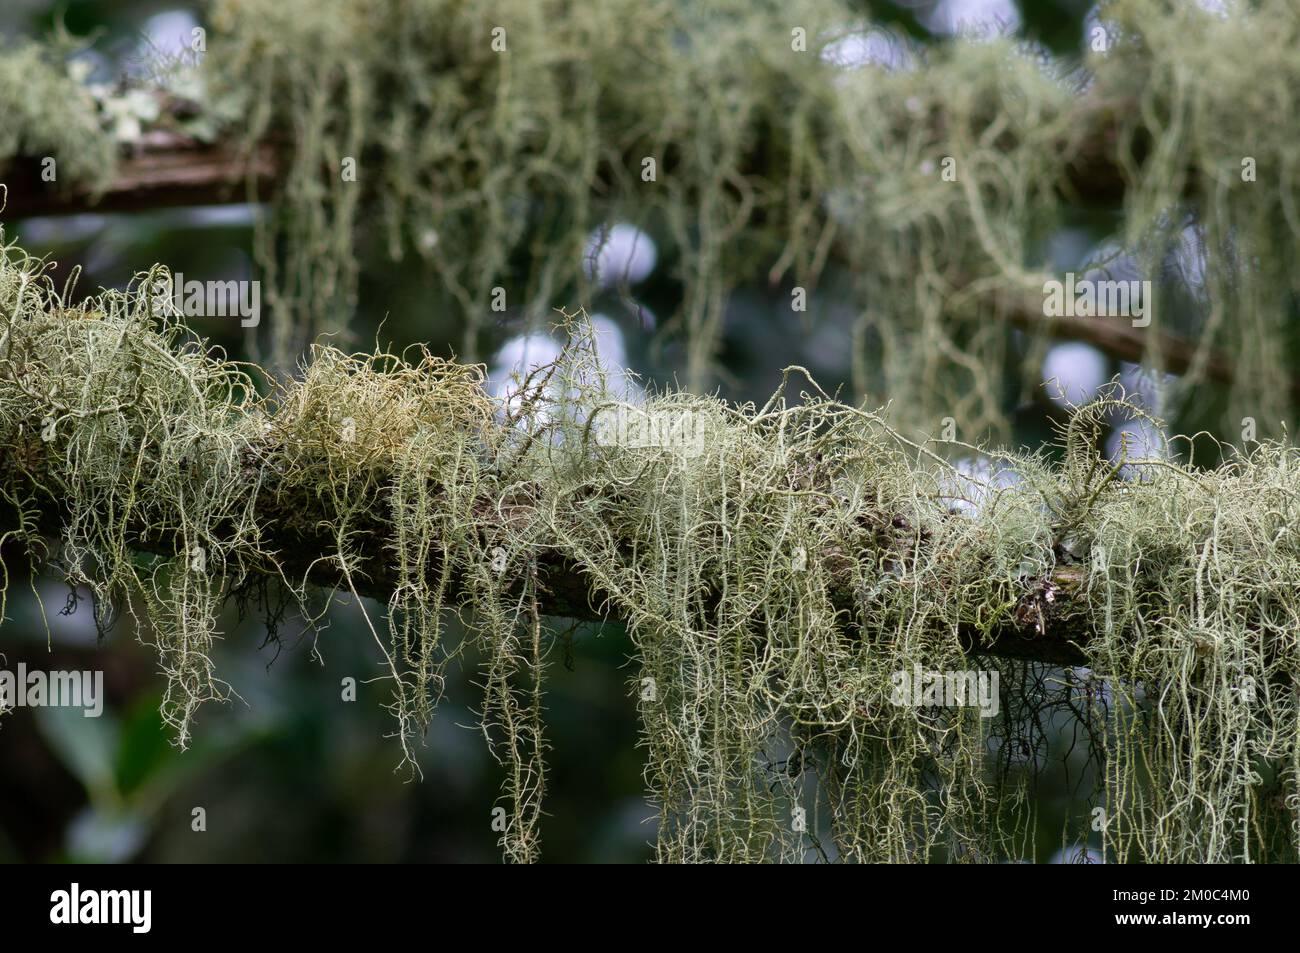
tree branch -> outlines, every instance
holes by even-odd
[[[1031,660],[1067,666],[1088,664],[1082,647],[1088,641],[1082,602],[1083,569],[1076,566],[1058,566],[1047,578],[1027,579],[1013,613],[984,638],[971,626],[959,633],[964,645],[972,654]],[[330,518],[315,495],[302,493],[283,498],[265,491],[257,497],[257,523],[262,528],[261,547],[266,556],[261,564],[249,567],[254,576],[308,582],[326,589],[345,588],[342,572],[335,561],[320,558],[335,549]],[[581,568],[551,550],[542,550],[538,558],[542,613],[582,621],[623,621],[598,611],[608,598]],[[395,534],[392,526],[380,522],[355,528],[350,540],[356,559],[351,572],[358,593],[386,603],[399,581],[391,547]],[[831,601],[845,620],[845,635],[855,636],[859,627],[852,621],[861,610],[850,582],[852,562],[840,552],[822,554],[832,569]],[[146,535],[137,528],[127,533],[128,545],[141,552],[175,557],[184,547],[174,535]],[[36,525],[47,537],[58,538],[68,513],[63,501],[45,492]],[[0,484],[12,487],[33,486],[33,474],[19,464],[17,452],[0,444]],[[26,558],[13,547],[0,550],[0,564],[12,570]],[[260,454],[245,454],[249,486],[263,482],[258,473]],[[0,494],[0,525],[17,525],[17,514]],[[453,579],[447,603],[457,604],[463,592],[463,580]],[[494,506],[485,500],[484,513]],[[436,556],[430,569],[437,574]]]
[[[260,201],[273,194],[283,172],[277,149],[267,144],[246,155],[230,142],[205,144],[189,137],[165,131],[147,132],[131,155],[123,158],[113,179],[98,193],[85,185],[66,188],[42,181],[38,161],[17,161],[4,172],[4,183],[9,187],[3,215],[7,218],[99,212],[141,212],[160,208],[240,203],[249,201],[250,189],[255,186]]]

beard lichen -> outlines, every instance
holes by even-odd
[[[1201,387],[1213,349],[1232,356],[1235,372],[1225,417],[1234,436],[1243,417],[1272,423],[1285,419],[1294,408],[1291,335],[1300,280],[1293,265],[1300,250],[1300,162],[1300,125],[1278,119],[1295,113],[1300,94],[1300,7],[1287,1],[1232,5],[1231,13],[1208,12],[1196,4],[1163,4],[1147,0],[1114,5],[1108,14],[1116,40],[1105,64],[1096,64],[1100,93],[1112,101],[1135,104],[1120,114],[1115,153],[1125,171],[1124,238],[1132,248],[1145,242],[1147,274],[1172,278],[1161,288],[1152,327],[1171,329],[1197,342],[1189,373],[1174,389],[1174,401],[1213,404]]]
[[[812,287],[836,256],[848,264],[857,308],[858,389],[897,400],[891,419],[788,384],[761,408],[673,391],[619,407],[580,328],[561,362],[532,374],[503,409],[486,397],[481,369],[420,353],[357,355],[318,345],[301,372],[259,397],[257,371],[209,350],[149,293],[160,273],[77,304],[40,262],[7,245],[0,260],[0,545],[92,592],[99,623],[127,610],[160,655],[166,720],[183,746],[202,702],[230,697],[211,663],[224,600],[254,584],[277,585],[315,619],[315,588],[387,598],[381,612],[361,605],[391,691],[397,736],[406,762],[433,714],[447,662],[468,646],[483,654],[481,729],[505,769],[506,857],[535,860],[546,779],[543,682],[555,604],[624,621],[640,667],[633,679],[662,860],[986,860],[1035,854],[1032,788],[1055,717],[1085,728],[1097,787],[1075,826],[1106,859],[1156,861],[1295,860],[1300,849],[1300,622],[1292,606],[1300,575],[1297,451],[1265,442],[1209,471],[1175,457],[1109,460],[1097,447],[1103,421],[1143,411],[1113,395],[1080,409],[1067,424],[1057,464],[1042,455],[994,454],[996,479],[959,473],[907,434],[952,415],[965,433],[1006,433],[1002,369],[1021,360],[1007,331],[1017,296],[1042,288],[1034,247],[1067,217],[1070,168],[1099,149],[1125,171],[1125,243],[1154,274],[1193,222],[1207,262],[1182,315],[1156,297],[1153,326],[1198,333],[1202,343],[1180,388],[1194,396],[1213,346],[1241,354],[1230,411],[1273,421],[1287,410],[1284,328],[1295,291],[1297,127],[1276,120],[1295,111],[1300,20],[1292,3],[1267,0],[1222,19],[1190,5],[1124,0],[1103,10],[1114,29],[1085,94],[1006,41],[952,43],[896,68],[847,71],[817,54],[857,16],[838,4],[543,3],[219,1],[204,76],[222,98],[242,90],[249,143],[289,130],[287,179],[262,244],[280,364],[355,300],[362,188],[379,207],[374,236],[394,256],[417,254],[467,325],[464,353],[473,356],[494,289],[504,285],[541,322],[554,301],[588,301],[581,251],[594,228],[620,217],[662,231],[676,246],[689,381],[707,382],[734,284],[755,273]],[[112,149],[79,91],[31,47],[0,61],[0,98],[20,120],[0,131],[0,156],[67,154],[73,180],[111,168]],[[909,704],[894,695],[899,673],[962,673],[998,673],[998,716],[966,706]],[[1085,672],[985,657],[1009,627],[1030,646],[1068,637]],[[1091,142],[1099,109],[1118,123],[1114,142]],[[35,78],[62,112],[29,108]],[[448,614],[462,615],[468,639],[448,644]],[[629,437],[627,420],[668,421]]]
[[[694,393],[712,382],[732,291],[764,283],[810,293],[808,321],[831,320],[820,282],[851,306],[855,390],[875,403],[891,401],[891,420],[915,437],[949,416],[966,439],[1009,439],[1008,403],[1031,398],[1048,339],[1037,319],[1045,282],[1066,270],[1109,274],[1096,253],[1077,261],[1053,249],[1088,209],[1114,212],[1115,275],[1131,270],[1152,281],[1151,327],[1197,341],[1181,379],[1168,385],[1168,407],[1220,433],[1235,434],[1243,416],[1272,428],[1293,406],[1286,368],[1296,285],[1300,131],[1285,121],[1300,96],[1300,14],[1290,0],[1235,4],[1230,16],[1167,0],[1117,0],[1102,5],[1082,58],[1046,57],[1030,44],[1004,38],[960,38],[934,46],[910,45],[838,0],[693,5],[675,0],[616,0],[587,6],[528,0],[313,3],[309,0],[216,0],[207,51],[196,71],[198,125],[279,148],[284,174],[256,241],[270,309],[279,314],[258,350],[286,372],[321,330],[345,337],[363,261],[380,251],[425,271],[441,308],[463,324],[462,357],[479,355],[501,303],[539,327],[555,307],[589,307],[601,288],[583,268],[590,237],[615,220],[645,227],[665,251],[676,303],[663,334],[686,343],[680,373]],[[61,183],[103,182],[114,166],[113,138],[87,91],[68,78],[62,48],[25,45],[0,56],[0,102],[10,120],[0,132],[0,158],[58,156]],[[870,62],[853,66],[838,47],[845,38],[872,37]],[[1227,400],[1205,381],[1222,381],[1216,354],[1239,355]],[[1078,194],[1080,168],[1111,175],[1098,194]],[[1164,364],[1165,338],[1148,332],[1146,362]],[[1006,371],[1017,372],[1019,395],[1008,394]]]
[[[387,609],[365,615],[389,684],[400,746],[409,760],[438,699],[445,664],[469,645],[483,652],[481,727],[505,770],[503,851],[512,860],[535,860],[546,773],[543,677],[556,634],[550,611],[622,620],[640,666],[633,678],[661,860],[989,860],[1035,854],[1033,778],[1046,767],[1045,738],[1052,718],[1067,715],[1087,731],[1097,783],[1092,812],[1076,820],[1106,859],[1198,862],[1295,859],[1300,838],[1299,622],[1292,597],[1300,583],[1300,454],[1266,443],[1207,472],[1168,454],[1110,460],[1096,446],[1103,422],[1116,412],[1141,413],[1115,394],[1077,410],[1060,441],[1064,459],[1001,453],[996,481],[960,473],[874,415],[788,379],[765,406],[739,406],[675,391],[620,405],[579,319],[564,357],[528,376],[504,406],[487,398],[480,369],[419,354],[352,355],[318,346],[303,374],[258,397],[254,371],[206,348],[149,293],[160,273],[78,304],[55,288],[48,267],[9,245],[0,261],[0,456],[6,561],[28,554],[93,592],[100,621],[125,608],[160,654],[166,720],[184,745],[202,702],[230,696],[210,661],[223,601],[259,579],[283,587],[311,618],[313,589],[388,597]],[[996,689],[976,707],[899,689],[900,677],[972,672]],[[985,656],[1010,629],[1030,648],[1068,639],[1087,674]],[[447,641],[449,613],[462,615],[466,639]]]
[[[108,183],[116,166],[117,144],[105,126],[98,102],[84,82],[84,72],[75,61],[66,60],[73,50],[66,37],[49,44],[0,40],[0,127],[0,173],[18,157],[38,163],[41,180],[61,188],[76,184],[98,188]],[[0,190],[0,209],[5,197]]]
[[[1047,339],[1034,331],[1045,279],[1098,267],[1095,260],[1051,261],[1050,241],[1078,221],[1078,206],[1123,200],[1124,224],[1111,240],[1156,287],[1147,307],[1154,328],[1199,338],[1190,366],[1170,391],[1170,405],[1232,426],[1245,414],[1272,426],[1289,408],[1284,347],[1299,229],[1295,124],[1280,122],[1300,96],[1300,17],[1290,0],[1237,5],[1230,17],[1163,0],[1119,0],[1104,5],[1085,58],[1053,60],[1014,40],[982,37],[915,49],[839,2],[685,4],[674,0],[624,0],[585,6],[529,0],[310,3],[306,0],[221,0],[214,6],[208,84],[246,97],[247,140],[284,139],[289,174],[260,256],[292,321],[277,325],[274,359],[287,365],[316,330],[341,330],[354,299],[359,253],[378,247],[423,267],[465,329],[460,354],[474,360],[499,296],[537,325],[556,307],[588,306],[596,289],[581,268],[588,237],[611,221],[637,222],[668,248],[679,305],[664,328],[685,341],[683,380],[698,394],[711,382],[732,290],[767,280],[786,294],[828,281],[852,300],[855,388],[874,402],[892,401],[892,420],[915,435],[951,416],[962,434],[1004,442],[1011,434],[1003,372],[1019,369],[1022,400],[1036,383]],[[1205,388],[1216,350],[1245,355],[1227,407]],[[844,37],[883,36],[895,54],[853,68],[835,50]],[[1079,196],[1073,174],[1079,167],[1120,170],[1109,194]],[[1162,363],[1162,338],[1152,332],[1147,359]],[[378,216],[361,223],[362,194]],[[820,320],[821,298],[812,297],[809,320]]]

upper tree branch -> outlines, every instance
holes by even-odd
[[[1,215],[6,219],[87,212],[140,212],[159,208],[243,203],[254,193],[260,201],[275,194],[288,165],[281,147],[265,143],[249,155],[232,142],[204,144],[173,132],[148,132],[132,153],[124,158],[114,178],[98,196],[86,187],[65,188],[42,180],[38,162],[28,159],[0,172],[9,192]],[[1095,318],[1044,318],[1040,303],[1026,299],[1009,310],[1011,322],[1026,331],[1088,342],[1117,359],[1141,363],[1158,354],[1165,371],[1186,374],[1199,353],[1196,344],[1164,331],[1126,327]],[[1060,185],[1061,192],[1071,200],[1112,206],[1123,198],[1126,176],[1114,160],[1117,136],[1113,105],[1093,104],[1081,109],[1082,122],[1092,129]],[[1226,355],[1211,351],[1204,355],[1204,373],[1209,380],[1231,385],[1236,365]]]
[[[91,212],[140,212],[161,208],[239,203],[249,201],[250,187],[255,186],[260,199],[272,194],[282,175],[282,165],[277,150],[267,144],[246,155],[232,142],[205,144],[176,133],[156,131],[145,134],[132,153],[122,159],[114,179],[97,195],[86,186],[65,187],[43,181],[38,160],[16,161],[10,169],[0,169],[0,181],[9,187],[3,215],[6,219]]]

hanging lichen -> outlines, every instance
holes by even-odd
[[[1296,124],[1282,122],[1300,98],[1300,15],[1288,0],[1235,5],[1230,16],[1164,0],[1117,0],[1103,6],[1081,63],[1004,39],[960,39],[930,47],[910,45],[836,0],[689,5],[675,0],[622,0],[592,5],[512,0],[470,5],[450,0],[356,0],[326,5],[304,0],[217,0],[207,52],[187,88],[201,91],[195,128],[223,127],[250,146],[269,140],[279,149],[285,174],[257,244],[272,320],[258,351],[287,371],[322,330],[345,342],[361,264],[380,250],[424,269],[434,302],[464,322],[463,359],[481,353],[485,319],[504,305],[539,326],[553,309],[588,305],[595,289],[583,267],[592,233],[613,220],[639,223],[667,245],[679,299],[663,334],[684,340],[682,379],[697,394],[711,386],[733,289],[767,281],[787,294],[831,279],[855,310],[854,385],[909,433],[934,433],[949,416],[964,437],[1006,441],[1011,435],[1008,409],[1037,386],[1044,344],[1043,281],[1056,275],[1044,250],[1054,232],[1076,220],[1075,168],[1097,164],[1121,171],[1124,223],[1112,240],[1154,284],[1151,327],[1198,340],[1187,372],[1169,388],[1168,405],[1234,439],[1245,416],[1273,435],[1293,404],[1287,380],[1299,221]],[[14,72],[0,99],[12,104],[0,156],[66,153],[68,182],[99,181],[111,167],[111,117],[72,85],[55,52],[28,47],[0,60]],[[872,61],[854,68],[835,52],[845,36],[875,39]],[[1227,404],[1204,382],[1224,379],[1214,355],[1240,355]],[[1148,364],[1165,362],[1160,334],[1146,334]]]
[[[230,695],[210,661],[223,600],[257,586],[276,586],[312,618],[316,588],[388,599],[382,616],[364,606],[408,764],[437,703],[445,664],[466,646],[445,639],[446,615],[458,611],[483,660],[481,728],[505,771],[505,856],[535,860],[545,782],[544,684],[552,607],[625,621],[641,667],[633,678],[662,860],[990,860],[1033,853],[1032,785],[1050,715],[1085,728],[1098,785],[1076,830],[1095,830],[1107,859],[1163,861],[1294,860],[1300,852],[1300,621],[1291,607],[1300,578],[1297,451],[1259,443],[1211,472],[1172,452],[1107,457],[1097,446],[1106,421],[1145,413],[1115,393],[1076,411],[1050,456],[985,452],[986,476],[957,471],[913,436],[952,416],[963,434],[1008,435],[1004,371],[1035,367],[1032,300],[1049,271],[1036,250],[1069,211],[1071,167],[1101,150],[1126,176],[1123,241],[1153,274],[1191,230],[1208,264],[1181,268],[1186,312],[1156,299],[1153,327],[1196,332],[1203,343],[1178,390],[1195,400],[1214,346],[1242,355],[1228,412],[1274,421],[1290,407],[1286,328],[1295,286],[1297,127],[1284,122],[1300,95],[1300,15],[1285,0],[1267,0],[1224,19],[1189,5],[1123,0],[1102,11],[1112,31],[1088,82],[1066,79],[1011,43],[960,41],[893,66],[848,71],[820,54],[832,38],[866,25],[839,3],[695,5],[659,0],[599,4],[221,0],[203,79],[225,108],[241,103],[247,143],[277,139],[288,168],[259,252],[274,309],[270,397],[258,397],[256,370],[209,351],[150,293],[160,271],[79,304],[17,247],[0,254],[0,543],[92,592],[101,624],[128,610],[160,654],[166,720],[185,745],[203,703]],[[561,361],[532,373],[504,408],[487,399],[480,368],[427,355],[355,354],[319,344],[289,373],[316,331],[346,328],[362,253],[373,244],[427,265],[430,284],[465,319],[467,356],[499,287],[537,320],[591,296],[581,259],[590,232],[614,218],[654,224],[675,244],[690,392],[663,392],[638,407],[617,402],[580,320]],[[696,395],[709,380],[732,288],[755,278],[810,287],[837,261],[851,273],[860,391],[896,402],[887,416],[786,384],[761,408]],[[27,47],[0,60],[0,100],[16,119],[0,132],[0,157],[56,155],[74,182],[93,182],[113,166],[112,124],[49,52]],[[897,694],[900,676],[966,672],[999,677],[999,713]],[[1020,655],[1087,664],[1064,670],[984,658],[1011,632]],[[61,107],[34,109],[26,97],[39,87]],[[1113,141],[1092,142],[1098,115],[1112,123]]]
[[[1128,242],[1150,247],[1149,272],[1155,272],[1171,247],[1183,298],[1168,294],[1156,305],[1154,326],[1174,329],[1197,341],[1197,355],[1175,398],[1194,400],[1213,350],[1233,355],[1236,384],[1226,416],[1228,433],[1237,436],[1239,420],[1248,416],[1273,428],[1295,408],[1290,382],[1295,353],[1289,332],[1300,282],[1294,266],[1300,246],[1300,127],[1281,118],[1295,114],[1300,96],[1300,8],[1288,1],[1236,6],[1228,16],[1205,11],[1195,4],[1164,4],[1146,0],[1113,6],[1113,50],[1096,63],[1099,97],[1135,105],[1121,113],[1115,153],[1133,184],[1125,193],[1124,225]]]
[[[1142,413],[1116,394],[1078,410],[1061,438],[1062,462],[1021,455],[996,456],[997,480],[960,474],[872,414],[789,382],[762,408],[669,392],[632,406],[614,400],[581,319],[566,324],[573,341],[560,362],[533,372],[504,411],[485,396],[480,369],[419,355],[352,356],[318,347],[303,374],[258,399],[247,370],[196,342],[149,293],[156,271],[129,290],[74,304],[55,291],[46,267],[10,245],[0,260],[0,442],[6,551],[49,560],[95,595],[101,621],[141,600],[141,633],[156,645],[167,686],[163,712],[184,745],[202,703],[229,695],[209,660],[223,600],[258,583],[280,587],[310,616],[314,588],[388,597],[386,619],[367,613],[407,759],[433,713],[445,663],[465,646],[444,641],[445,615],[460,611],[484,660],[482,728],[505,769],[503,850],[510,859],[534,860],[545,779],[544,680],[552,611],[595,611],[625,621],[641,666],[631,683],[641,712],[647,783],[660,812],[658,855],[665,860],[990,860],[1033,851],[1032,775],[1040,765],[1044,712],[1069,712],[1092,738],[1103,853],[1121,861],[1294,860],[1300,843],[1297,680],[1300,658],[1293,594],[1300,585],[1300,456],[1268,444],[1208,472],[1163,456],[1107,460],[1096,442],[1109,415]],[[1010,633],[1028,656],[1067,648],[1091,668],[1039,697],[1046,670],[1027,662],[982,662]],[[900,677],[968,671],[997,690],[958,704],[898,689]]]

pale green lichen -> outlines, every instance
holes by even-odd
[[[24,42],[0,45],[0,173],[16,157],[35,161],[52,160],[56,164],[39,168],[45,180],[63,185],[74,184],[106,185],[116,166],[116,148],[113,136],[102,127],[99,104],[66,58],[70,52],[67,42],[48,46]]]
[[[1249,416],[1274,428],[1295,409],[1292,391],[1295,303],[1300,283],[1294,264],[1300,248],[1300,128],[1290,120],[1300,101],[1300,7],[1286,1],[1236,5],[1228,16],[1206,11],[1198,5],[1137,0],[1113,5],[1109,13],[1120,38],[1106,57],[1094,57],[1100,95],[1136,105],[1120,113],[1116,153],[1134,184],[1126,191],[1124,227],[1132,245],[1147,239],[1156,253],[1185,241],[1183,211],[1194,215],[1197,231],[1194,247],[1176,249],[1193,274],[1183,276],[1193,301],[1168,296],[1155,309],[1155,328],[1170,328],[1195,339],[1199,349],[1192,371],[1178,389],[1174,399],[1195,399],[1211,349],[1232,355],[1236,376],[1227,413],[1228,433],[1236,435],[1240,419]]]
[[[632,683],[641,714],[649,790],[660,811],[657,855],[664,860],[989,860],[1034,852],[1033,780],[1051,711],[1069,713],[1091,738],[1102,851],[1112,860],[1203,861],[1295,859],[1300,842],[1295,588],[1300,585],[1300,455],[1268,444],[1208,472],[1168,458],[1106,460],[1096,444],[1109,415],[1141,411],[1111,396],[1078,410],[1062,437],[1063,462],[1003,454],[1000,486],[959,474],[875,415],[789,382],[762,408],[669,392],[609,419],[617,409],[580,320],[564,358],[525,381],[508,417],[485,396],[480,369],[418,355],[351,356],[320,347],[302,376],[257,399],[248,370],[207,351],[141,292],[105,293],[76,306],[55,291],[43,266],[11,247],[0,260],[0,450],[6,511],[20,514],[5,537],[40,560],[49,514],[63,511],[56,567],[95,593],[102,613],[143,598],[142,633],[157,646],[168,687],[163,710],[184,744],[200,702],[226,694],[209,661],[222,599],[268,580],[308,610],[311,579],[357,594],[375,584],[391,593],[385,619],[366,615],[391,683],[398,733],[407,756],[433,712],[445,663],[464,647],[444,640],[447,612],[461,612],[484,659],[483,731],[506,770],[506,856],[534,860],[544,785],[543,676],[554,629],[542,615],[557,561],[578,573],[608,615],[624,620],[641,666]],[[891,704],[895,673],[989,668],[968,650],[1008,626],[1070,632],[1082,645],[1092,673],[1038,698],[1045,672],[1025,663],[1000,661],[1002,715],[985,719],[973,708]],[[626,414],[648,413],[686,426],[630,434]]]
[[[878,29],[839,0],[693,5],[671,0],[616,0],[589,8],[529,0],[311,3],[306,0],[220,0],[212,8],[208,55],[184,76],[200,103],[191,127],[280,144],[288,172],[257,244],[274,320],[260,351],[287,370],[321,330],[346,336],[362,261],[377,248],[425,270],[435,303],[463,321],[462,357],[475,358],[498,290],[536,326],[556,307],[587,306],[596,291],[582,267],[589,235],[611,220],[641,223],[662,240],[680,292],[665,333],[685,341],[683,378],[696,393],[710,386],[731,291],[763,280],[811,289],[824,280],[857,312],[852,348],[856,391],[891,406],[892,420],[909,431],[930,433],[948,416],[967,437],[1009,438],[1008,406],[1031,397],[1047,339],[1035,333],[1048,238],[1075,218],[1070,171],[1090,163],[1124,171],[1124,223],[1115,236],[1155,284],[1152,326],[1197,339],[1197,356],[1169,393],[1169,406],[1232,436],[1247,415],[1272,435],[1293,404],[1287,379],[1299,220],[1296,124],[1283,121],[1300,95],[1300,16],[1288,0],[1239,5],[1229,17],[1162,0],[1116,0],[1101,9],[1107,50],[1088,54],[1082,74],[1007,39],[910,48],[904,62],[848,69],[827,53],[840,38]],[[66,151],[78,177],[111,168],[80,89],[66,87],[58,57],[29,46],[19,52],[5,99],[18,107],[6,152]],[[1215,351],[1241,356],[1228,399],[1205,386]],[[1160,336],[1149,334],[1148,364],[1162,363]],[[1179,269],[1168,265],[1191,240]]]
[[[816,57],[820,38],[843,33],[847,7],[622,2],[583,7],[517,2],[308,3],[223,0],[206,77],[223,98],[245,90],[250,141],[291,129],[290,174],[260,254],[277,291],[276,352],[292,355],[313,329],[343,326],[354,299],[362,186],[373,189],[390,252],[418,250],[466,324],[469,354],[492,289],[530,260],[518,293],[538,321],[552,303],[586,300],[580,255],[590,229],[614,217],[658,221],[678,246],[691,380],[707,381],[729,290],[754,273],[812,284],[835,252],[850,263],[859,323],[862,385],[899,401],[891,422],[810,389],[752,408],[677,392],[652,397],[644,411],[704,429],[698,449],[601,438],[613,402],[580,327],[561,364],[537,372],[506,419],[484,396],[480,369],[427,356],[351,355],[322,346],[265,401],[245,368],[204,352],[159,304],[131,289],[77,305],[16,248],[0,257],[0,442],[5,541],[41,561],[50,511],[64,509],[54,564],[108,609],[138,604],[169,684],[163,711],[184,744],[200,702],[227,694],[209,661],[222,599],[268,580],[307,607],[309,574],[358,593],[383,569],[387,618],[366,617],[392,685],[397,731],[408,759],[440,693],[446,613],[462,611],[485,660],[483,730],[507,770],[507,857],[534,860],[545,779],[542,680],[552,632],[541,615],[552,559],[576,567],[635,642],[648,785],[660,811],[658,854],[664,860],[988,860],[1033,852],[1032,784],[1051,708],[1089,730],[1106,857],[1158,861],[1295,860],[1300,846],[1300,623],[1291,607],[1300,576],[1297,451],[1261,444],[1211,472],[1172,459],[1109,461],[1097,448],[1104,422],[1142,410],[1110,396],[1073,415],[1052,464],[1046,455],[995,454],[1007,479],[985,488],[894,429],[954,415],[966,432],[1005,433],[1001,372],[1018,363],[1007,327],[1016,300],[1044,277],[1030,250],[1066,213],[1055,188],[1088,145],[1074,91],[1006,43],[963,43],[920,57],[916,71],[846,73]],[[1125,34],[1093,67],[1092,103],[1118,103],[1116,159],[1129,170],[1127,239],[1155,266],[1194,210],[1210,256],[1202,342],[1245,354],[1231,410],[1267,418],[1286,409],[1285,338],[1297,234],[1295,125],[1281,122],[1298,94],[1297,11],[1275,0],[1221,20],[1191,6],[1124,0],[1107,8]],[[976,668],[967,641],[1037,619],[1077,633],[1092,671],[1038,699],[1042,671],[1001,662],[1003,715],[889,704],[893,673]],[[320,544],[310,555],[273,549],[282,534]],[[806,28],[808,52],[791,49],[791,27]],[[660,163],[654,184],[640,178],[643,156]],[[1242,157],[1256,159],[1258,181],[1241,181]],[[508,55],[491,48],[493,27],[504,26]],[[1206,370],[1196,362],[1183,387],[1191,394]],[[357,184],[333,173],[356,158]],[[1179,318],[1157,301],[1157,328]]]
[[[943,393],[954,363],[930,332],[947,321],[954,346],[969,345],[960,314],[944,315],[945,293],[963,266],[971,280],[1022,275],[1026,220],[1050,202],[1052,186],[1070,157],[1069,91],[1004,44],[957,46],[920,72],[844,71],[819,54],[859,18],[837,3],[711,5],[706,10],[666,0],[572,8],[511,1],[472,6],[429,0],[396,8],[358,1],[324,15],[315,5],[228,0],[216,8],[211,69],[252,94],[250,139],[292,127],[295,142],[282,231],[290,239],[285,301],[308,332],[349,305],[356,267],[355,246],[326,244],[354,232],[358,193],[369,188],[380,210],[389,253],[419,251],[446,300],[466,320],[465,354],[473,356],[494,288],[501,287],[537,321],[556,305],[581,305],[593,292],[580,272],[587,235],[610,219],[655,223],[672,237],[680,263],[681,306],[671,323],[689,342],[686,378],[697,390],[710,380],[729,293],[738,282],[760,278],[815,283],[833,249],[862,272],[860,291],[874,303],[862,327],[879,325],[910,355],[919,329],[931,355],[916,387]],[[988,386],[962,421],[981,426],[1000,416]],[[918,330],[912,301],[918,266],[927,276]],[[960,162],[961,187],[940,177],[944,155]],[[357,182],[344,182],[340,167],[349,156],[357,161]]]

